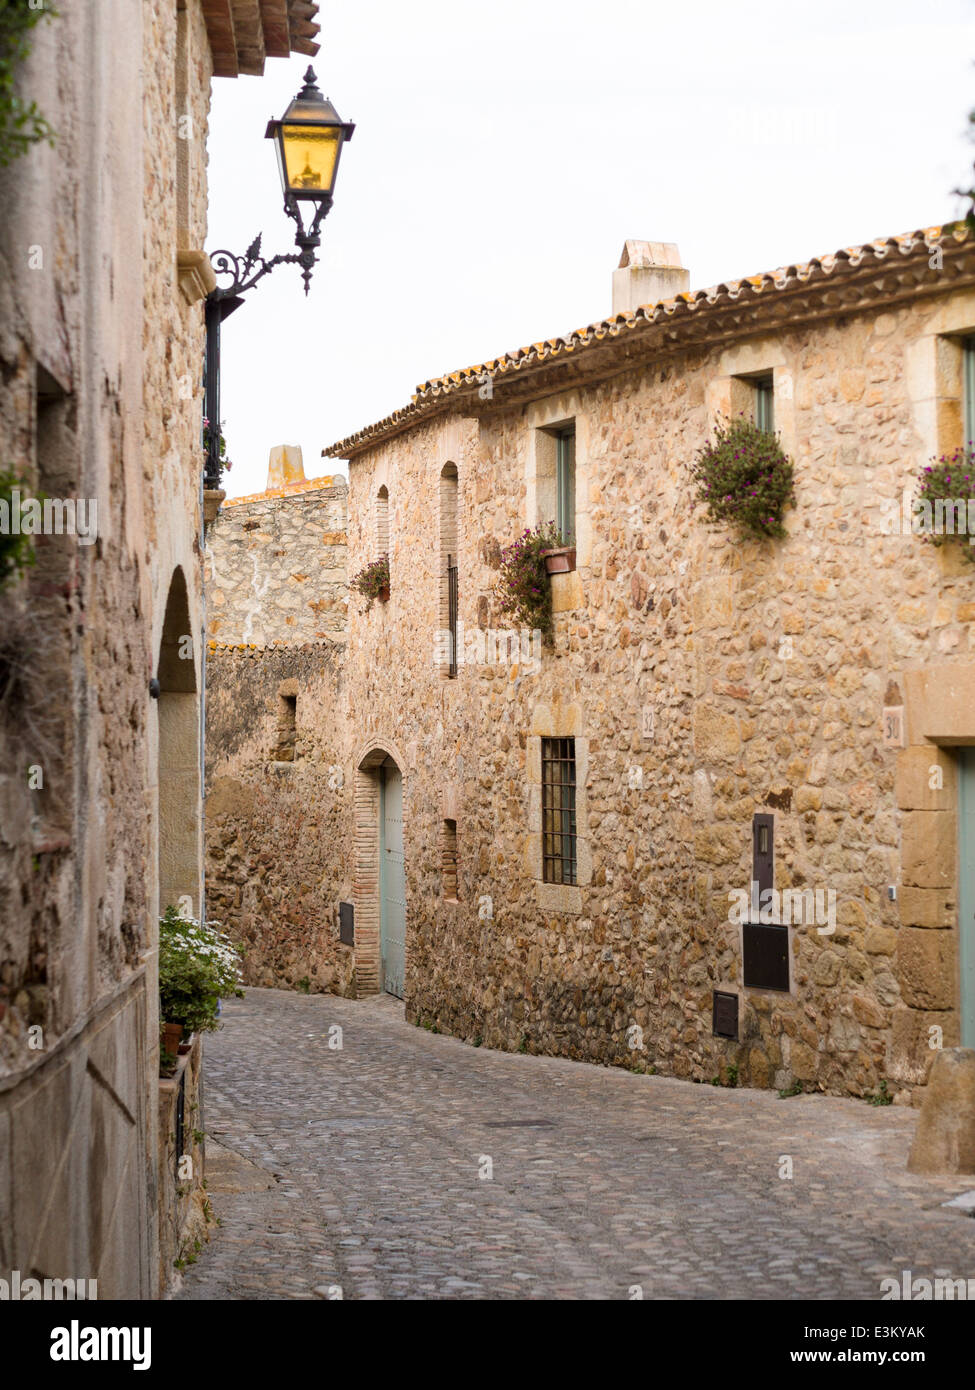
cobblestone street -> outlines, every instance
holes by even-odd
[[[975,1185],[975,1179],[915,1179],[904,1170],[916,1112],[821,1096],[780,1099],[772,1092],[724,1089],[542,1057],[485,1051],[405,1024],[401,1004],[387,997],[361,1002],[251,988],[246,999],[225,1005],[225,1026],[205,1041],[205,1116],[211,1197],[220,1224],[175,1296],[187,1299],[351,1297],[355,1298],[540,1298],[627,1299],[638,1284],[645,1298],[878,1299],[885,1275],[975,1277],[975,1220],[940,1204]],[[329,1048],[329,1029],[342,1028],[342,1050]],[[792,1158],[793,1178],[780,1177],[785,1155]]]

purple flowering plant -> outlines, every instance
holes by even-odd
[[[709,521],[717,523],[731,522],[741,534],[764,538],[786,536],[782,513],[787,505],[795,506],[793,463],[782,449],[777,436],[761,429],[743,415],[732,421],[722,421],[715,428],[714,435],[699,451],[690,469],[697,488],[697,500],[705,505]]]
[[[385,554],[367,565],[355,575],[350,585],[367,599],[366,612],[370,610],[373,601],[380,598],[388,597],[390,578],[388,555]]]
[[[963,554],[975,563],[975,546],[971,545],[973,528],[968,525],[968,517],[975,517],[975,446],[971,443],[958,447],[951,455],[943,454],[922,469],[918,475],[914,502],[915,526],[925,541],[938,548],[951,541],[961,541],[967,543]]]
[[[550,521],[524,530],[517,540],[501,551],[499,577],[495,587],[499,614],[512,619],[520,625],[549,634],[552,626],[552,607],[551,586],[542,552],[565,544],[555,522]]]

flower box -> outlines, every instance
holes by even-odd
[[[574,571],[576,567],[576,550],[574,546],[563,546],[544,550],[539,553],[545,564],[546,571],[548,575],[567,573]]]

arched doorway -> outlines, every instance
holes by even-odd
[[[406,909],[402,758],[385,746],[374,742],[356,761],[355,816],[356,873],[354,886],[357,990],[359,996],[384,992],[403,999],[405,991],[406,939]]]
[[[202,887],[200,715],[194,643],[190,621],[186,583],[182,568],[175,568],[168,595],[157,670],[160,689],[158,704],[158,861],[160,914],[170,905],[189,906],[192,916],[201,917]]]

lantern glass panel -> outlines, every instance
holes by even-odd
[[[281,130],[288,188],[295,192],[312,192],[320,190],[324,194],[330,193],[333,184],[342,133],[340,126],[318,129],[307,126],[285,124]]]

